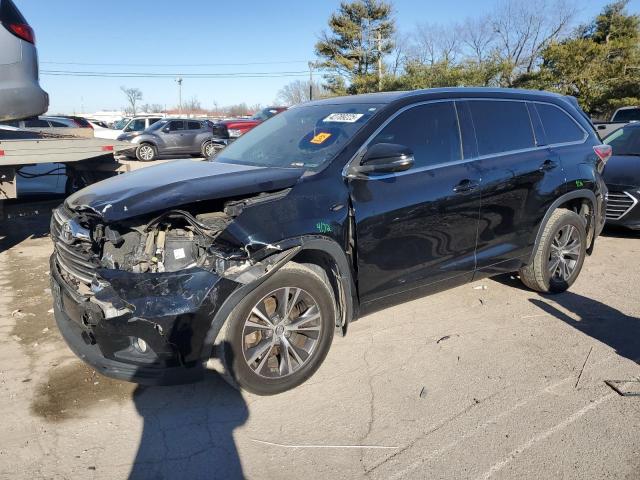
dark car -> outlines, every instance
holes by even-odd
[[[640,230],[640,208],[638,204],[640,200],[640,123],[631,123],[619,129],[608,136],[603,142],[612,147],[612,155],[604,171],[604,179],[609,190],[606,214],[606,220],[608,224],[626,227],[636,230]]]
[[[259,111],[249,118],[229,119],[223,120],[213,123],[213,135],[219,140],[229,141],[234,140],[246,133],[262,122],[286,110],[288,107],[268,107]]]
[[[600,174],[611,149],[601,145],[587,117],[577,108],[574,99],[542,92],[494,89],[437,89],[333,98],[293,107],[252,130],[207,162],[173,162],[132,172],[91,186],[69,197],[54,213],[51,232],[55,247],[51,262],[55,317],[64,338],[77,355],[105,375],[145,383],[185,382],[199,378],[212,355],[221,357],[227,377],[243,388],[259,394],[276,394],[301,384],[315,372],[327,354],[335,332],[344,335],[350,322],[368,313],[405,300],[505,272],[519,272],[524,284],[539,292],[563,292],[574,282],[603,225],[606,188]]]
[[[142,132],[124,133],[116,139],[120,141],[130,141],[134,146],[130,151],[124,150],[125,155],[133,156],[142,161],[154,161],[160,156],[179,156],[184,154],[202,156],[207,158],[213,155],[215,149],[212,140],[212,124],[207,120],[183,119],[165,119],[157,122]]]

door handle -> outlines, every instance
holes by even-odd
[[[542,172],[551,170],[557,167],[558,165],[557,163],[549,159],[546,159],[539,168],[539,172],[540,170]]]
[[[453,188],[454,193],[464,193],[469,192],[475,190],[479,187],[479,181],[475,180],[466,179],[461,181],[458,185]]]

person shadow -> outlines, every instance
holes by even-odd
[[[178,478],[201,479],[244,479],[241,462],[233,437],[233,431],[248,420],[248,407],[240,392],[228,385],[218,373],[207,370],[203,381],[186,385],[150,387],[138,386],[133,395],[134,404],[144,423],[138,450],[129,476],[130,480],[149,479],[157,480]]]
[[[569,291],[559,294],[551,295],[539,294],[539,298],[529,298],[530,302],[544,312],[564,322],[579,331],[611,347],[619,355],[638,363],[640,359],[640,318],[626,314],[613,307],[591,298]],[[517,288],[526,289],[514,275],[507,274],[494,277],[495,281]]]

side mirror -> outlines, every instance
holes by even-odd
[[[161,130],[165,133],[169,133],[170,132],[170,128],[167,126],[168,127],[165,127]]]
[[[413,152],[410,148],[403,145],[387,143],[380,143],[371,146],[366,152],[360,163],[356,168],[357,172],[363,174],[379,174],[399,172],[409,169],[414,163],[414,156]]]

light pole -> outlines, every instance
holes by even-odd
[[[181,77],[175,78],[178,85],[179,95],[179,114],[182,115],[182,86],[183,78]]]
[[[315,66],[313,62],[309,61],[308,63],[309,69],[309,100],[312,101],[313,99],[313,70],[314,66]]]

